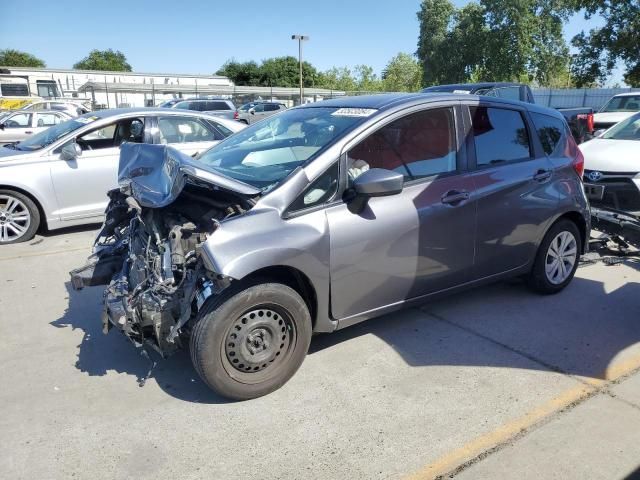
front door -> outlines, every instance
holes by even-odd
[[[524,110],[516,107],[481,104],[469,105],[472,133],[475,146],[470,155],[470,165],[477,195],[478,220],[476,265],[473,278],[482,278],[519,268],[533,260],[537,246],[537,241],[543,234],[550,219],[557,212],[558,195],[552,191],[553,164],[543,152],[539,152],[532,141],[533,133]]]
[[[142,143],[145,139],[144,123],[145,118],[137,118],[121,120],[80,135],[75,140],[82,150],[82,154],[73,160],[60,160],[59,149],[54,154],[51,172],[60,211],[54,212],[64,220],[80,218],[97,217],[103,214],[108,202],[107,192],[117,187],[117,175],[121,143],[127,142]]]
[[[384,168],[403,173],[406,182],[403,192],[394,196],[371,198],[361,214],[351,213],[346,203],[327,208],[331,248],[330,266],[331,278],[331,305],[334,318],[345,319],[464,283],[469,279],[474,257],[475,209],[472,183],[464,172],[464,155],[456,128],[460,122],[458,109],[452,106],[418,111],[396,119],[370,134],[347,152],[346,159],[350,180],[370,168]]]
[[[0,146],[9,143],[23,140],[33,133],[33,114],[28,112],[16,112],[18,113],[11,114],[2,120],[2,127],[0,130]]]

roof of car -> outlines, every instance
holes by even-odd
[[[430,91],[435,91],[441,88],[446,88],[464,90],[472,90],[488,88],[499,87],[521,86],[522,84],[511,82],[481,82],[477,83],[469,83],[451,84],[439,85],[428,87],[422,90],[423,92]]]
[[[419,92],[417,93],[394,93],[359,96],[352,96],[336,98],[330,100],[326,100],[304,105],[296,108],[317,108],[321,107],[340,108],[351,108],[374,109],[381,111],[405,105],[425,103],[439,101],[480,101],[481,99],[493,103],[499,103],[523,107],[530,111],[540,112],[558,117],[563,117],[560,113],[553,109],[524,102],[494,97],[487,97],[470,94],[459,94],[444,92]]]
[[[640,95],[640,90],[636,91],[634,91],[621,93],[613,95],[616,97],[623,96],[636,96]]]

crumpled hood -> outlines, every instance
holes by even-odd
[[[192,180],[205,183],[238,194],[251,197],[259,195],[262,191],[247,184],[223,175],[212,170],[183,153],[171,147],[164,145],[126,143],[121,146],[118,179],[120,187],[130,190],[132,196],[144,207],[160,208],[170,204],[176,199],[188,181]]]
[[[595,138],[578,146],[585,157],[585,169],[590,170],[596,170],[606,172],[640,172],[640,141],[607,139]]]
[[[594,113],[594,123],[608,123],[612,124],[617,123],[633,115],[638,112],[604,112],[600,113]]]

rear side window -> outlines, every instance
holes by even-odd
[[[525,122],[519,111],[491,107],[471,106],[470,111],[475,145],[477,166],[496,165],[531,158],[531,151],[529,137]]]
[[[224,110],[231,110],[231,108],[226,102],[218,101],[208,101],[210,102],[206,102],[206,106],[205,111]]]
[[[268,104],[266,105],[265,106],[265,111],[276,111],[279,109],[278,105],[272,104]]]
[[[211,127],[197,119],[175,116],[170,116],[166,117],[159,117],[158,123],[160,139],[160,143],[165,144],[210,141],[218,140],[219,138]]]
[[[544,151],[547,155],[552,157],[557,156],[562,156],[566,150],[567,146],[567,127],[563,120],[546,115],[537,113],[531,113],[538,137],[542,145]]]
[[[356,176],[352,172],[359,174],[371,168],[382,168],[395,171],[404,175],[407,181],[455,171],[457,167],[456,162],[456,150],[454,113],[452,108],[437,108],[411,114],[397,120],[379,129],[349,151],[349,176],[352,181]]]

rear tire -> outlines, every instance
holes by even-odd
[[[209,387],[228,399],[244,400],[259,397],[275,391],[290,379],[302,363],[308,350],[312,332],[311,318],[306,304],[297,292],[286,285],[275,283],[258,283],[239,290],[230,290],[210,299],[201,311],[190,340],[190,348],[193,365],[201,378]]]
[[[566,219],[561,219],[548,230],[538,250],[534,264],[528,279],[529,286],[534,290],[543,294],[554,294],[564,289],[572,280],[578,267],[580,254],[582,250],[582,241],[578,228],[574,222]]]
[[[12,190],[0,189],[0,245],[24,242],[33,238],[39,228],[40,222],[40,214],[36,205],[30,198],[23,194]]]

